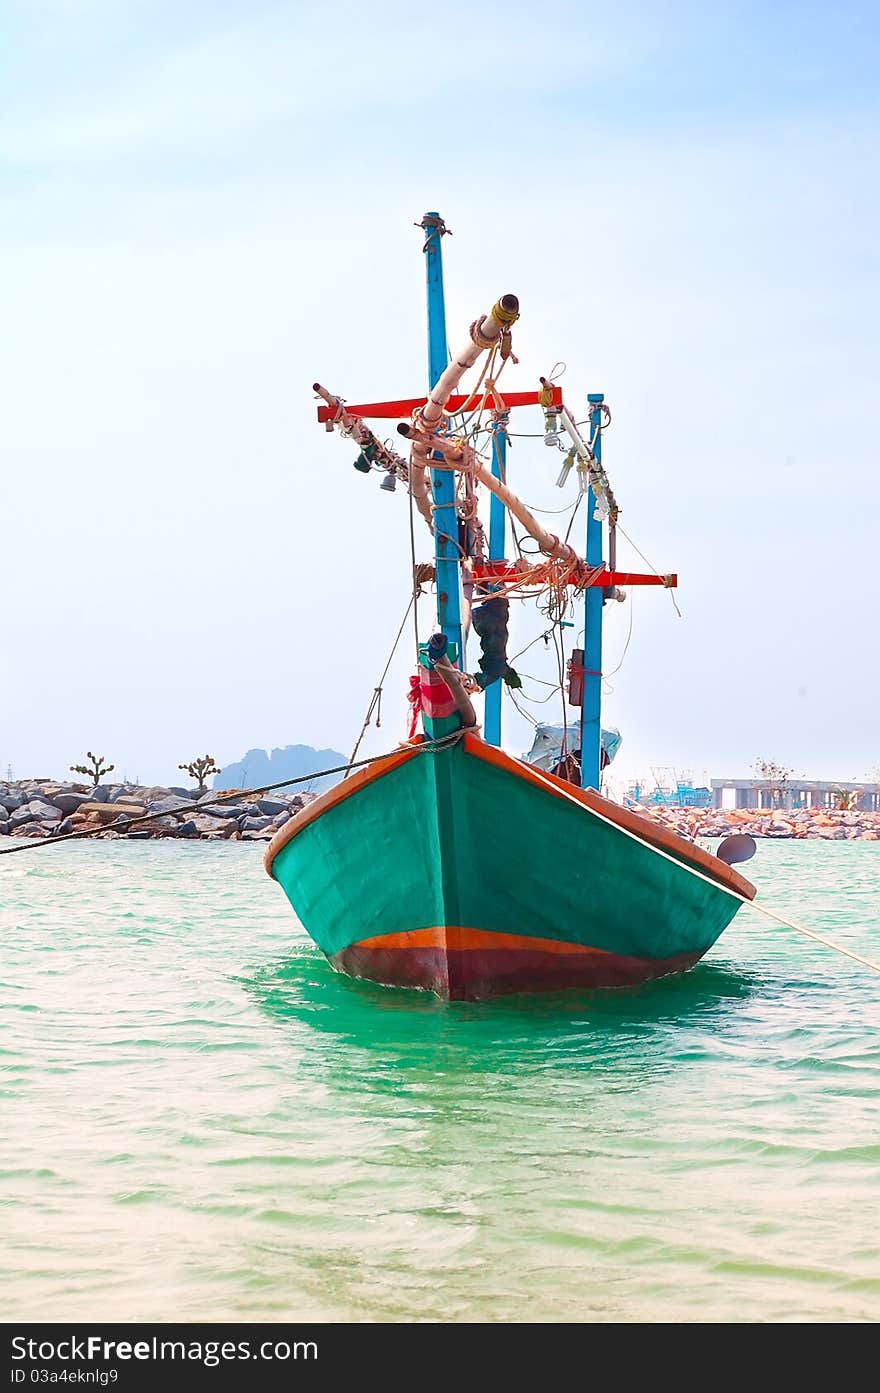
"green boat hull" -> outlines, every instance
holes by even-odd
[[[483,999],[512,992],[629,985],[688,968],[712,946],[754,888],[723,863],[640,817],[532,769],[470,735],[446,748],[422,752],[413,745],[325,794],[274,839],[267,852],[266,867],[283,888],[303,925],[334,966],[349,974],[385,984],[427,989],[446,999]]]

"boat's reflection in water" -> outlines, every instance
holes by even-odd
[[[687,972],[628,989],[511,996],[480,1003],[448,1003],[419,991],[387,988],[336,973],[317,950],[305,945],[299,951],[262,967],[240,980],[248,994],[279,1027],[294,1031],[301,1050],[303,1027],[321,1037],[335,1036],[336,1046],[313,1038],[308,1053],[350,1068],[363,1086],[381,1089],[421,1074],[447,1071],[501,1075],[508,1067],[517,1078],[552,1069],[600,1071],[608,1087],[629,1086],[699,1056],[701,1038],[718,1040],[736,1018],[735,1034],[742,1032],[741,1016],[751,999],[762,997],[768,986],[762,977],[703,961]]]

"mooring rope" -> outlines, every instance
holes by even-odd
[[[159,817],[172,816],[185,812],[193,813],[224,804],[335,774],[345,774],[351,770],[391,757],[406,748],[418,753],[429,752],[447,747],[460,740],[465,732],[459,729],[443,737],[410,745],[399,745],[394,750],[312,773],[246,790],[239,790],[205,802],[194,804],[190,801],[160,813],[149,813],[133,818],[125,818],[124,831],[146,822],[155,822]],[[0,856],[48,848],[69,840],[101,835],[108,831],[123,831],[123,825],[109,823],[7,848],[0,848]]]
[[[567,792],[552,784],[553,791],[648,849],[681,867],[689,873],[747,906],[795,931],[804,935],[880,974],[879,964],[807,928],[798,922],[770,909],[720,881],[715,880],[696,868],[676,858]],[[543,778],[543,771],[533,767],[532,772]]]
[[[767,917],[880,974],[880,965],[848,948],[765,906],[664,851],[554,784],[550,786],[554,792],[656,854],[670,861],[692,875]],[[407,746],[399,745],[394,750],[346,764],[247,790],[241,790],[195,805],[189,801],[163,814],[150,813],[124,821],[125,829],[169,815],[200,810],[336,774],[344,774],[354,768],[365,766],[390,757],[407,748],[416,753],[425,753],[448,747],[462,739],[466,732],[461,728],[444,737]],[[69,840],[97,836],[114,829],[113,823],[7,848],[0,848],[0,856],[43,849]],[[532,766],[532,773],[541,776],[543,772]]]

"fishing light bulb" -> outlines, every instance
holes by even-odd
[[[394,492],[396,488],[397,480],[394,472],[387,472],[380,485],[381,491]]]
[[[578,463],[577,475],[579,491],[581,495],[587,494],[590,490],[590,483],[589,472],[587,462],[582,459]]]
[[[572,449],[566,456],[558,478],[555,485],[560,488],[565,487],[569,475],[574,463],[575,454]]]
[[[551,447],[555,447],[559,444],[558,429],[558,414],[556,410],[545,410],[545,427],[544,440],[545,446]]]

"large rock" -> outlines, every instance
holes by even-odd
[[[96,784],[90,791],[89,797],[91,802],[105,803],[109,801],[110,793],[109,787],[105,785]]]
[[[0,795],[0,807],[4,808],[8,813],[15,811],[29,801],[28,796],[22,792],[11,790]]]
[[[90,800],[80,804],[77,813],[87,816],[94,814],[98,816],[103,823],[110,823],[122,816],[131,819],[142,816],[146,811],[142,805],[133,803],[107,803]]]
[[[239,824],[243,833],[259,831],[271,826],[274,819],[270,816],[248,816],[243,818]]]
[[[170,814],[180,809],[181,800],[176,797],[164,796],[149,802],[149,810],[151,814],[163,815]]]
[[[271,828],[263,829],[248,829],[241,832],[241,840],[254,841],[270,841],[273,834]]]
[[[10,835],[17,837],[31,837],[39,839],[43,839],[51,836],[51,830],[49,825],[41,823],[38,821],[32,821],[25,824],[21,824],[10,829]]]
[[[264,814],[274,816],[282,812],[287,812],[288,808],[288,804],[287,800],[283,800],[276,797],[260,797],[256,803],[256,807]]]
[[[111,789],[108,802],[117,802],[140,801],[137,797],[137,785],[122,785]]]
[[[236,823],[231,821],[226,821],[217,824],[215,830],[207,834],[205,839],[210,841],[225,840],[236,838],[240,835],[238,827]]]
[[[197,814],[191,819],[200,836],[220,832],[227,836],[226,830],[228,825],[225,820],[212,817],[207,814]]]
[[[190,819],[181,823],[177,829],[177,834],[178,838],[191,839],[197,839],[200,834],[198,829],[194,820]]]
[[[249,810],[246,804],[221,804],[206,810],[205,815],[223,819],[237,819],[240,817],[248,815]]]
[[[8,820],[2,819],[0,822],[0,836],[8,835],[9,829],[9,824]]]
[[[51,801],[63,814],[67,815],[77,811],[82,804],[89,802],[89,795],[70,791],[62,791],[51,796]]]

